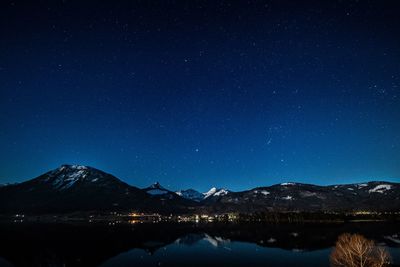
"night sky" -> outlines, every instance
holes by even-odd
[[[144,187],[156,181],[172,189],[194,188],[203,191],[215,186],[238,190],[288,181],[322,184],[347,183],[374,180],[400,181],[400,3],[396,1],[241,1],[145,1],[32,1],[28,3],[1,1],[0,10],[0,183],[19,182],[33,178],[64,163],[89,165],[113,174],[132,185]]]

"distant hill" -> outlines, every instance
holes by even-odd
[[[260,187],[245,191],[239,192],[231,192],[216,199],[212,205],[212,210],[235,211],[245,212],[266,211],[307,211],[311,212],[318,211],[335,211],[339,212],[348,211],[396,211],[400,210],[400,184],[381,181],[374,181],[367,183],[321,186],[311,184],[293,183],[286,183],[278,184],[266,187]]]

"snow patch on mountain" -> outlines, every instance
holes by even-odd
[[[381,184],[374,187],[374,188],[369,190],[368,192],[371,193],[383,193],[392,188],[392,186],[388,184]]]
[[[223,196],[229,193],[227,190],[223,189],[220,190],[214,193],[214,196]]]
[[[223,196],[228,194],[229,192],[228,190],[224,189],[218,189],[215,187],[211,188],[208,192],[203,193],[204,197],[204,199],[206,199],[212,196]]]
[[[44,179],[44,182],[50,181],[52,185],[59,190],[65,190],[70,188],[75,185],[79,181],[83,181],[88,177],[89,168],[85,166],[79,165],[63,165],[50,173],[47,178]]]
[[[358,189],[364,188],[365,187],[369,185],[366,183],[360,183],[362,184],[357,184]]]
[[[229,243],[230,241],[229,239],[225,239],[221,237],[213,237],[208,234],[205,234],[203,240],[206,241],[212,245],[212,246],[217,247],[225,243]]]
[[[81,186],[82,185],[87,186],[91,185],[100,186],[106,186],[114,181],[119,181],[115,177],[94,168],[86,166],[80,165],[72,165],[64,164],[58,168],[46,173],[38,178],[38,183],[45,184],[59,191],[67,190],[77,186]],[[30,190],[35,190],[36,185],[34,185]]]
[[[254,193],[257,194],[261,194],[266,196],[270,194],[270,192],[265,190],[254,190]]]
[[[284,182],[286,183],[281,183],[282,186],[291,186],[296,184],[297,183],[289,182]]]
[[[207,192],[203,193],[205,199],[206,198],[207,198],[215,194],[217,190],[217,188],[213,187]]]

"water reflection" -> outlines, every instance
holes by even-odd
[[[189,266],[227,266],[287,266],[293,264],[297,266],[329,266],[329,256],[338,237],[343,233],[359,233],[381,245],[388,247],[394,263],[400,264],[399,242],[400,230],[395,224],[384,223],[352,224],[322,225],[310,225],[216,224],[155,224],[113,225],[33,224],[6,224],[0,225],[0,234],[1,238],[0,249],[0,266],[37,266],[126,266],[130,265],[143,266]]]

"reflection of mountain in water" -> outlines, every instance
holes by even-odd
[[[225,239],[219,236],[210,236],[209,234],[205,233],[193,234],[191,233],[179,238],[174,242],[177,244],[191,246],[197,243],[202,240],[203,240],[215,247],[217,247],[226,243],[229,243],[230,241],[229,239]]]
[[[175,242],[177,244],[182,245],[191,246],[195,244],[204,238],[204,234],[203,233],[197,234],[192,233],[188,234],[178,238]]]
[[[374,239],[379,243],[391,246],[399,246],[397,242],[400,233],[396,225],[387,223],[379,223],[357,224],[324,225],[266,225],[210,224],[201,225],[183,224],[146,224],[131,226],[127,225],[117,226],[95,225],[47,225],[43,224],[29,225],[1,225],[0,232],[2,239],[0,246],[0,256],[17,266],[95,266],[119,254],[136,248],[144,250],[151,254],[158,250],[171,244],[186,246],[194,246],[200,242],[215,247],[221,246],[225,247],[231,242],[244,242],[256,244],[263,247],[278,248],[294,251],[309,251],[332,247],[340,234],[344,232],[360,233],[370,239]]]

